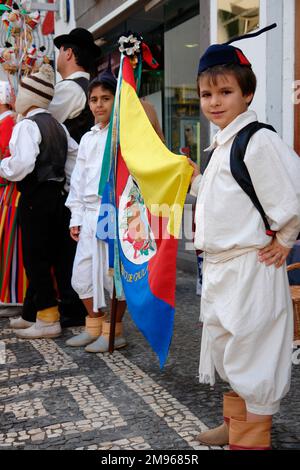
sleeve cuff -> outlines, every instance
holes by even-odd
[[[198,196],[199,187],[200,185],[202,175],[200,173],[194,180],[191,186],[190,193],[192,195],[196,197]]]
[[[72,214],[69,226],[69,228],[79,226],[83,225],[82,224],[82,219],[83,219],[82,215],[76,214]]]
[[[280,232],[277,232],[276,235],[276,237],[280,245],[285,246],[283,247],[291,249],[295,243],[297,238],[298,233],[293,239],[289,238],[287,239],[280,234]]]

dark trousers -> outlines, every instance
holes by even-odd
[[[56,258],[56,252],[62,231],[63,205],[64,202],[60,184],[54,182],[47,182],[40,185],[29,195],[21,193],[19,204],[19,218],[22,234],[22,242],[24,266],[29,282],[28,302],[31,299],[33,305],[37,311],[52,307],[57,305],[57,295],[54,286],[52,271],[52,267],[55,266]]]
[[[63,231],[61,235],[59,247],[57,253],[58,254],[55,267],[55,273],[60,295],[60,301],[59,308],[61,315],[61,322],[62,326],[84,325],[87,312],[82,302],[72,287],[71,282],[73,267],[77,244],[70,236],[70,231],[69,227],[71,214],[69,209],[64,205],[62,217]],[[64,196],[64,203],[65,203],[67,196]]]
[[[22,316],[26,321],[35,321],[37,311],[57,305],[59,296],[59,309],[62,316],[62,324],[84,324],[86,309],[71,285],[72,268],[76,249],[76,242],[71,239],[69,232],[70,211],[65,205],[66,196],[59,185],[53,182],[48,182],[41,185],[31,197],[21,194],[19,206],[19,214],[22,236],[24,264],[29,283],[24,302]],[[53,273],[54,273],[58,289],[58,293],[54,290]]]

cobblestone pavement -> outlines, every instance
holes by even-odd
[[[128,341],[127,347],[112,354],[88,354],[82,349],[67,347],[64,341],[80,328],[66,329],[62,336],[54,340],[40,340],[28,341],[16,339],[13,331],[8,328],[8,319],[1,316],[6,311],[0,308],[0,449],[7,449],[166,449],[207,450],[206,446],[199,446],[195,438],[198,432],[220,423],[222,393],[228,388],[219,380],[213,389],[206,385],[199,385],[197,375],[199,357],[201,326],[198,321],[199,313],[199,298],[195,294],[195,278],[188,273],[178,272],[177,289],[177,306],[174,335],[168,361],[163,370],[159,369],[158,360],[126,314],[125,330]],[[274,418],[273,443],[274,449],[300,449],[300,363],[300,350],[295,350],[291,391],[282,403],[281,412]],[[4,359],[3,341],[6,349],[5,364]]]

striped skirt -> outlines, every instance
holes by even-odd
[[[24,299],[27,285],[27,281],[23,264],[21,236],[21,231],[17,219],[18,203],[20,194],[17,190],[15,183],[1,184],[0,180],[0,303],[8,305],[13,304],[22,304]]]

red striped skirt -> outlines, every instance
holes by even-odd
[[[3,180],[0,183],[0,302],[6,304],[22,304],[24,299],[27,285],[27,280],[23,264],[23,260],[21,238],[21,231],[17,219],[18,203],[20,194],[17,190],[15,183],[2,184]]]

